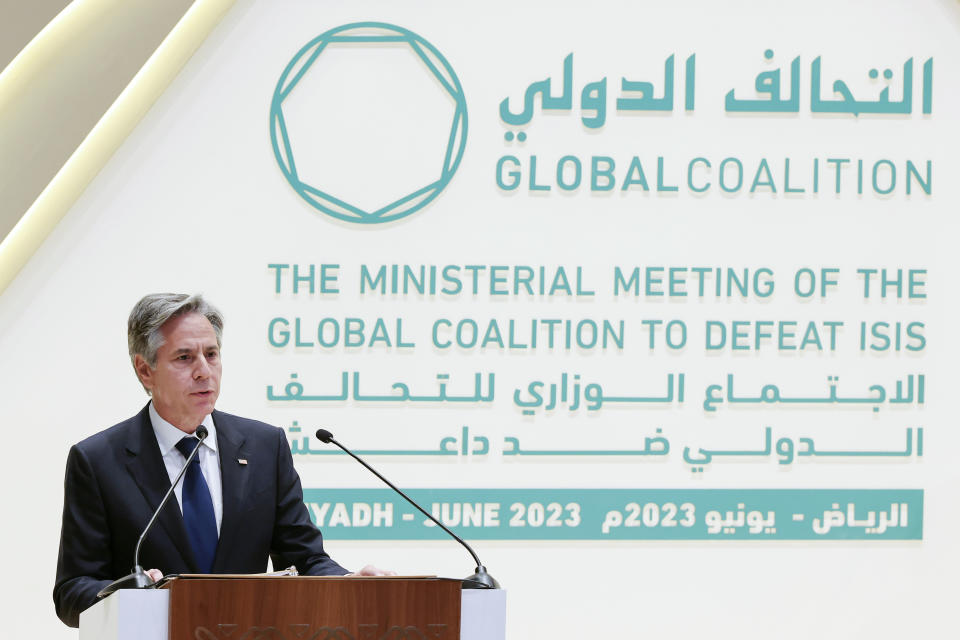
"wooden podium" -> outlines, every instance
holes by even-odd
[[[203,575],[177,577],[159,589],[120,590],[80,614],[80,640],[458,640],[504,640],[505,636],[505,592],[501,590],[461,590],[461,580],[435,578],[371,577],[296,577]]]

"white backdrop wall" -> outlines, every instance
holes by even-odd
[[[508,591],[510,638],[728,636],[804,638],[927,636],[946,628],[955,594],[958,471],[948,458],[959,443],[950,402],[951,363],[960,353],[955,330],[956,226],[958,8],[955,2],[502,3],[239,1],[0,299],[1,417],[16,444],[1,472],[7,508],[5,614],[16,632],[68,638],[50,603],[59,531],[63,465],[69,445],[136,412],[146,400],[127,362],[124,335],[126,313],[142,294],[159,291],[204,292],[226,315],[222,409],[287,428],[312,511],[323,516],[329,551],[347,567],[372,562],[406,573],[468,574],[473,567],[463,552],[397,510],[392,528],[331,519],[335,505],[392,501],[365,472],[340,456],[306,453],[302,438],[322,425],[362,451],[394,481],[434,501],[496,504],[500,518],[460,529]],[[329,216],[294,190],[271,144],[271,101],[285,68],[312,39],[343,25],[368,21],[397,25],[431,43],[456,73],[468,121],[463,156],[434,200],[396,221],[361,223]],[[440,176],[456,102],[404,42],[330,42],[281,105],[299,178],[369,214]],[[362,274],[384,266],[450,268],[466,285],[460,291],[364,290]],[[551,321],[608,323],[621,342],[548,345]],[[445,345],[460,320],[477,323],[486,345]],[[617,269],[645,278],[637,294],[615,291]],[[364,345],[344,345],[349,317],[364,320]],[[745,294],[726,290],[727,270],[757,282]],[[292,267],[330,277],[294,290]],[[514,275],[546,275],[545,291],[527,292]],[[666,526],[668,501],[691,523]],[[300,346],[279,329],[301,322]],[[569,105],[563,98],[565,59],[570,55]],[[561,266],[573,284],[568,294],[554,275]],[[659,507],[633,520],[631,503]],[[821,70],[819,103],[811,79],[816,59]],[[904,281],[881,290],[881,270]],[[472,292],[469,265],[485,266]],[[541,321],[535,348],[529,334],[532,319]],[[401,33],[356,28],[345,35]]]

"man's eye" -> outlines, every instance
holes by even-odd
[[[190,355],[186,354],[181,354],[183,355],[178,356],[178,360],[186,360],[190,359]]]

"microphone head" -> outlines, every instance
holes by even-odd
[[[201,440],[205,439],[208,435],[208,431],[206,427],[202,425],[200,425],[195,432],[195,435]]]
[[[330,443],[333,439],[333,434],[329,431],[322,428],[317,430],[316,434],[315,434],[318,439],[325,443]]]

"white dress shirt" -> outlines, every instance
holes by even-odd
[[[207,415],[201,422],[208,429],[208,435],[201,446],[197,455],[203,476],[210,491],[218,533],[221,526],[223,508],[221,475],[217,445],[216,429],[211,416]],[[158,413],[151,402],[149,406],[149,413],[152,425],[171,484],[184,466],[186,459],[176,448],[176,444],[187,434],[163,419]],[[183,510],[182,497],[182,481],[175,487],[175,493],[182,515]]]

